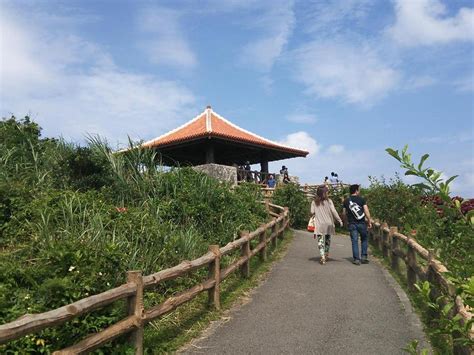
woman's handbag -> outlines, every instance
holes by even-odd
[[[315,230],[315,221],[314,216],[312,216],[309,221],[307,226],[307,230],[310,232],[314,232]]]

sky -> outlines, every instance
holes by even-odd
[[[399,150],[407,143],[415,161],[426,152],[430,154],[428,165],[444,172],[443,176],[460,175],[452,185],[452,193],[474,198],[474,6],[471,0],[243,0],[157,1],[91,0],[45,1],[0,0],[0,114],[4,117],[29,115],[42,126],[44,136],[61,136],[70,141],[84,143],[88,134],[101,135],[114,146],[126,143],[129,135],[134,140],[154,138],[193,118],[209,105],[218,113],[241,127],[269,139],[310,151],[308,157],[270,163],[270,170],[278,171],[283,163],[304,183],[319,183],[334,170],[344,182],[368,184],[368,176],[391,178],[401,170],[398,163],[384,151],[388,146]]]

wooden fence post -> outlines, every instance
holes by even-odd
[[[130,339],[135,349],[135,355],[143,355],[143,336],[144,332],[143,321],[142,321],[144,309],[143,302],[143,285],[142,272],[136,270],[134,271],[127,271],[127,282],[130,283],[134,282],[137,286],[137,290],[135,295],[128,298],[127,304],[128,312],[128,316],[134,315],[137,319],[139,324],[138,328],[132,331]]]
[[[408,288],[410,291],[414,291],[415,287],[414,286],[417,280],[416,272],[415,271],[412,267],[411,265],[413,265],[417,263],[415,250],[413,248],[410,243],[411,237],[407,235],[407,259],[406,263],[407,275],[407,280]]]
[[[390,232],[383,229],[382,232],[382,254],[384,258],[388,258],[389,256],[389,247],[388,249],[389,234]],[[391,231],[391,226],[390,229]]]
[[[435,256],[435,250],[432,248],[428,248],[428,260],[426,273],[426,277],[427,281],[431,283],[431,285],[435,285],[436,281],[435,270],[434,272],[432,263]],[[434,299],[435,299],[440,295],[437,291],[437,287],[431,287],[430,296]]]
[[[384,229],[387,228],[388,228],[388,224],[385,222],[381,224],[380,229],[378,235],[378,242],[377,246],[379,250],[383,253],[384,235]]]
[[[209,264],[209,273],[208,271],[209,279],[215,280],[215,286],[208,290],[208,303],[213,306],[216,310],[220,310],[220,250],[219,245],[209,245],[209,249],[214,255],[214,261]]]
[[[398,232],[398,227],[391,227],[390,229],[391,249],[391,269],[398,273],[399,271],[399,256],[396,254],[399,250],[399,239],[393,235]]]
[[[275,250],[277,247],[277,236],[276,234],[279,228],[279,222],[276,222],[276,218],[274,218],[275,222],[274,226],[272,228],[272,245]]]
[[[241,247],[241,256],[247,258],[246,262],[241,266],[241,271],[242,277],[247,278],[250,276],[250,242],[248,239]],[[250,232],[246,231],[241,233],[241,237],[248,237]]]
[[[266,235],[267,231],[265,227],[266,224],[262,224],[261,227],[265,228],[264,229],[262,233],[260,234],[259,238],[259,242],[264,244],[263,248],[261,249],[259,254],[261,262],[262,261],[266,261],[267,257],[267,250],[266,246],[267,244]]]
[[[282,222],[283,222],[284,229],[279,234],[279,238],[282,239],[283,239],[285,232],[286,229],[289,223],[289,217],[290,217],[289,213],[289,209],[288,207],[284,207],[284,214],[285,216]]]

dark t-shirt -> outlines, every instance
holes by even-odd
[[[359,206],[361,210],[361,213],[363,213],[363,206],[366,205],[366,201],[363,197],[351,195],[350,197],[345,199],[343,205],[343,206],[346,210],[347,220],[348,218],[348,223],[361,223],[365,222],[365,219],[359,219],[361,220],[356,219],[352,212],[351,212],[349,204],[349,201],[351,201]]]

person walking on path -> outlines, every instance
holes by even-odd
[[[335,229],[334,220],[337,220],[342,227],[343,223],[335,208],[332,200],[328,198],[328,188],[325,186],[319,186],[317,190],[315,198],[311,204],[311,213],[314,217],[315,223],[315,237],[318,241],[318,247],[321,258],[320,262],[323,266],[328,259],[331,240],[331,235],[335,233]]]
[[[355,265],[365,264],[369,262],[368,257],[368,233],[367,229],[372,227],[369,209],[364,198],[360,196],[360,185],[354,184],[350,186],[350,196],[344,200],[343,207],[343,214],[346,216],[351,239],[352,243],[353,261]],[[361,253],[359,256],[359,236],[360,234],[361,246]]]

